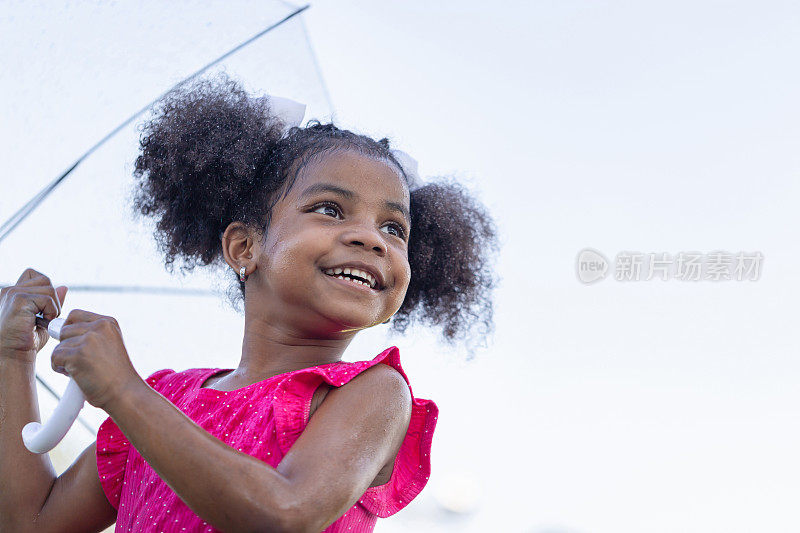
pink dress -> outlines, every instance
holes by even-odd
[[[208,432],[235,449],[260,459],[273,467],[277,466],[307,425],[313,393],[323,381],[335,387],[341,386],[366,369],[380,363],[395,367],[408,380],[400,364],[399,349],[390,347],[370,361],[329,363],[277,375],[234,391],[225,392],[200,387],[209,377],[233,369],[205,368],[176,372],[170,369],[160,370],[146,379],[147,383]],[[97,463],[101,484],[109,501],[118,511],[115,531],[135,532],[146,531],[183,532],[218,531],[198,516],[172,491],[143,458],[109,417],[100,426],[97,437]],[[368,488],[355,504],[327,528],[324,532],[372,532],[378,517],[385,518],[401,510],[422,491],[430,475],[430,448],[439,410],[433,401],[415,398],[412,391],[412,417],[404,440],[396,458],[390,480],[386,484]]]

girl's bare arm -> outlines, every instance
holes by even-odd
[[[107,500],[99,480],[96,459],[96,443],[91,443],[76,460],[56,481],[41,511],[35,516],[32,529],[22,530],[40,533],[77,532],[95,532],[103,530],[115,522],[118,511]]]
[[[25,448],[21,436],[22,427],[29,422],[40,420],[35,383],[35,369],[33,361],[21,358],[13,358],[4,352],[0,357],[0,531],[4,531],[7,526],[11,532],[17,522],[30,520],[43,504],[56,477],[49,456],[33,454]],[[35,351],[29,358],[35,357]]]
[[[407,383],[400,373],[386,364],[378,364],[355,377],[348,384],[331,390],[310,420],[306,428],[276,469],[291,481],[294,500],[289,507],[294,515],[293,523],[299,524],[297,531],[319,532],[324,529],[355,504],[371,484],[384,465],[392,463],[402,444],[410,423],[412,408],[411,396]]]
[[[238,451],[208,433],[149,386],[133,386],[104,407],[131,443],[167,484],[194,512],[216,528],[226,531],[320,531],[351,507],[369,486],[383,466],[397,453],[410,423],[411,399],[407,383],[397,371],[382,363],[361,373],[345,385],[331,391],[310,420],[305,430],[276,469],[260,460]]]
[[[99,483],[93,443],[69,469],[57,478],[48,455],[31,453],[23,446],[20,429],[28,422],[39,419],[33,363],[10,358],[0,358],[0,488],[2,507],[0,511],[0,532],[100,531],[115,521],[116,511],[107,500]]]

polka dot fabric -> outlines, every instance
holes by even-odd
[[[201,387],[210,377],[232,369],[194,369],[178,372],[168,369],[157,371],[146,379],[147,383],[208,432],[232,447],[276,467],[307,425],[313,393],[323,381],[334,387],[342,386],[361,372],[383,362],[399,371],[411,388],[410,383],[400,364],[399,349],[390,347],[370,361],[329,363],[278,375],[237,390],[225,392]],[[116,531],[212,532],[218,531],[192,512],[144,460],[109,416],[100,427],[97,438],[97,465],[101,484],[109,502],[118,510]],[[355,504],[327,528],[325,532],[373,532],[378,517],[385,518],[401,510],[421,492],[430,476],[430,448],[439,410],[433,401],[414,397],[412,389],[412,418],[387,484],[368,488]]]

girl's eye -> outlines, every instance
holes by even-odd
[[[338,205],[332,202],[325,202],[311,208],[311,212],[327,215],[331,216],[338,219],[342,214],[341,210]],[[382,227],[381,229],[388,228],[387,234],[396,236],[401,239],[405,239],[405,230],[401,224],[394,222],[390,222]]]
[[[387,233],[394,235],[402,239],[404,238],[405,234],[403,227],[396,223],[391,223],[386,225],[381,229],[388,228],[394,232],[387,231]]]
[[[340,210],[336,204],[326,202],[317,206],[317,207],[313,208],[313,212],[317,212],[321,214],[332,214],[332,216],[336,217],[340,214]]]

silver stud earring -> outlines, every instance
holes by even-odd
[[[240,269],[239,274],[240,281],[243,283],[246,281],[247,277],[245,274],[246,270],[246,266],[242,266]]]

